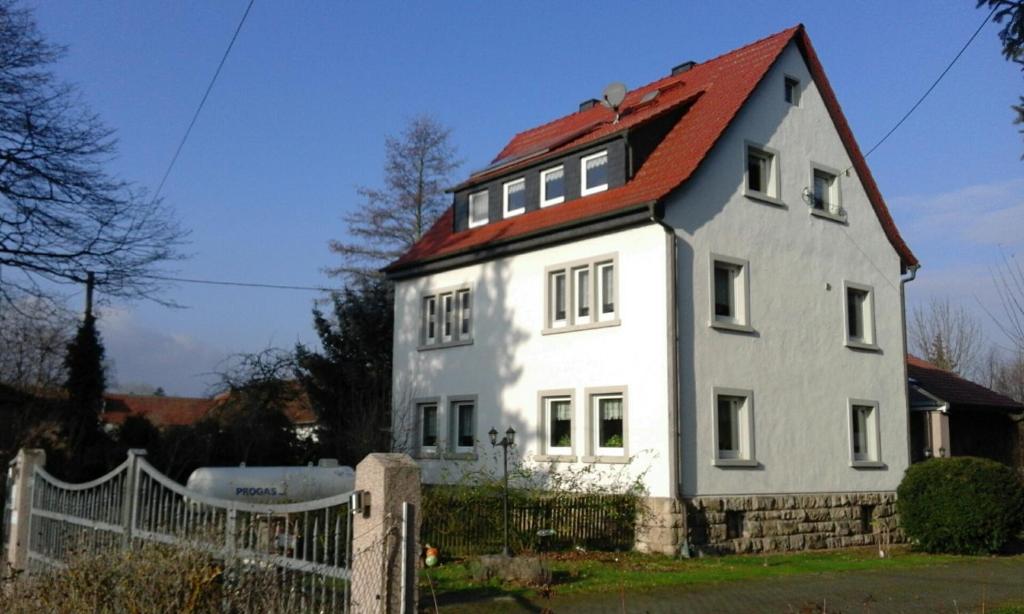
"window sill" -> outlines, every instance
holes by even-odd
[[[753,334],[755,331],[751,326],[727,321],[718,320],[709,321],[709,327],[725,331]]]
[[[548,462],[552,463],[565,462],[574,463],[578,461],[578,457],[575,455],[546,455],[542,454],[533,456],[533,460],[539,462]]]
[[[818,209],[812,208],[810,210],[810,215],[845,225],[848,224],[846,216],[842,214],[834,214],[830,212]]]
[[[763,203],[782,208],[789,208],[781,199],[769,195],[765,193],[747,189],[743,194],[748,198]]]
[[[564,197],[560,197],[549,201],[542,201],[540,205],[541,208],[544,208],[561,204],[565,201]]]
[[[507,219],[513,217],[519,216],[526,212],[525,208],[514,210],[507,210],[503,212],[503,219]]]
[[[630,462],[629,457],[624,455],[620,456],[595,456],[591,455],[589,456],[583,456],[581,460],[588,463],[626,464]]]
[[[581,190],[580,196],[583,197],[606,191],[608,190],[609,186],[608,184],[604,184],[591,188],[585,188]]]
[[[446,452],[438,456],[444,460],[452,460],[473,461],[478,460],[478,455],[474,452]]]
[[[885,463],[878,461],[850,461],[850,468],[861,469],[887,469],[887,465]]]
[[[611,320],[594,322],[586,324],[565,326],[556,328],[546,328],[542,330],[542,335],[550,335],[577,331],[618,326],[622,323],[618,318]]]
[[[866,343],[854,340],[848,340],[844,343],[849,349],[861,351],[880,353],[881,349],[878,345],[870,343]]]
[[[714,459],[712,465],[720,467],[727,467],[750,468],[757,467],[759,462],[755,459]]]
[[[427,344],[422,344],[417,347],[418,351],[425,351],[450,348],[464,346],[473,344],[473,338],[461,340],[425,345]]]

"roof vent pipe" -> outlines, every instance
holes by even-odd
[[[687,61],[673,67],[671,70],[671,76],[675,76],[683,73],[688,71],[693,68],[697,63],[693,61]]]
[[[579,111],[583,111],[587,109],[591,108],[599,104],[600,102],[597,98],[592,98],[579,103]]]

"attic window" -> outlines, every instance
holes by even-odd
[[[608,151],[603,151],[598,153],[581,158],[581,197],[606,190],[608,187]]]
[[[792,77],[786,76],[784,80],[784,94],[786,102],[795,106],[799,106],[800,98],[799,80]]]
[[[471,228],[483,225],[488,222],[488,213],[489,207],[487,190],[483,190],[469,195],[469,220],[468,225]]]
[[[503,189],[504,217],[509,217],[521,214],[525,212],[526,202],[525,179],[521,178],[504,184]]]
[[[545,170],[540,173],[541,195],[541,206],[544,207],[562,203],[565,197],[564,166],[557,167]]]

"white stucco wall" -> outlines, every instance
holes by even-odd
[[[684,495],[893,490],[898,485],[908,462],[899,256],[887,240],[854,171],[840,176],[841,202],[847,212],[848,226],[810,215],[800,193],[811,184],[811,161],[843,171],[851,164],[798,50],[792,42],[693,178],[669,203],[665,220],[677,229],[678,242],[681,403],[681,472]],[[713,386],[748,389],[754,392],[754,430],[756,467],[714,467]],[[711,252],[750,261],[750,322],[755,332],[749,335],[710,329],[709,269]],[[881,459],[884,469],[851,468],[848,399],[869,399],[879,402]],[[878,352],[857,351],[844,346],[844,280],[873,286]],[[743,196],[746,140],[762,144],[779,152],[782,208]],[[785,74],[799,78],[802,89],[799,108],[786,103],[782,94]]]
[[[667,245],[665,231],[656,223],[405,281],[396,284],[394,359],[395,426],[398,433],[413,431],[413,424],[405,413],[420,398],[439,398],[441,439],[449,438],[448,399],[454,396],[476,395],[479,461],[500,469],[500,456],[494,455],[486,433],[492,426],[502,433],[509,426],[516,428],[519,453],[528,460],[541,453],[538,392],[566,388],[574,391],[574,438],[579,446],[585,439],[585,389],[601,387],[627,387],[626,443],[633,462],[627,465],[595,463],[598,471],[622,477],[646,473],[644,481],[652,496],[671,496],[675,491],[668,458],[671,435],[669,425],[667,275]],[[543,335],[545,267],[615,253],[618,260],[618,326]],[[419,351],[420,300],[433,289],[464,285],[473,287],[474,305],[473,344],[465,346]],[[423,459],[424,478],[428,483],[446,480],[473,466],[473,461]],[[548,463],[536,463],[541,470],[554,466]]]

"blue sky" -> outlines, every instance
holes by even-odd
[[[489,3],[277,2],[258,0],[162,194],[191,232],[190,259],[175,266],[179,276],[318,286],[331,283],[320,270],[335,263],[326,243],[345,234],[341,216],[359,203],[356,187],[380,183],[384,136],[398,131],[410,116],[429,112],[451,128],[464,163],[462,173],[485,165],[513,133],[568,113],[613,80],[636,86],[658,78],[680,61],[704,60],[800,22],[805,24],[862,149],[878,140],[929,85],[985,16],[971,0],[884,2],[543,2]],[[911,305],[932,295],[950,295],[985,319],[980,303],[995,307],[990,271],[1003,253],[1019,253],[1024,245],[1024,148],[1008,107],[1024,89],[1020,71],[1001,57],[994,24],[989,24],[934,93],[868,161],[901,229],[925,267],[910,288]],[[163,3],[137,1],[31,2],[44,35],[71,48],[56,71],[80,86],[85,100],[119,134],[121,155],[110,166],[119,175],[151,189],[156,186],[247,3],[243,0]],[[149,384],[179,395],[205,392],[211,371],[230,353],[315,341],[310,314],[314,293],[177,285],[166,296],[189,307],[175,310],[150,303],[110,304],[100,324],[120,385]],[[986,322],[991,342],[999,339]]]

